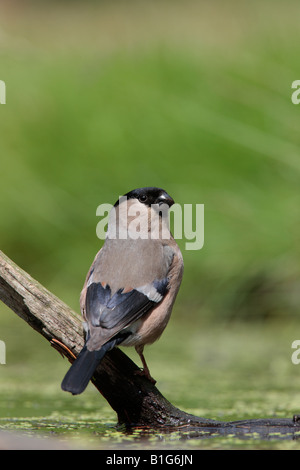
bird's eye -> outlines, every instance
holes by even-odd
[[[143,203],[147,201],[147,196],[146,195],[142,195],[139,197],[139,201]]]

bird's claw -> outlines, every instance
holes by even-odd
[[[51,346],[55,349],[60,353],[62,357],[66,356],[70,362],[73,362],[76,358],[76,357],[73,353],[68,347],[58,340],[54,338],[52,338],[50,342]]]
[[[156,384],[157,381],[151,376],[149,370],[146,370],[142,368],[134,371],[134,375],[137,375],[142,376],[148,379],[152,384]]]

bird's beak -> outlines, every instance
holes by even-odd
[[[164,204],[168,204],[169,207],[171,207],[174,203],[175,202],[172,197],[168,195],[169,194],[165,192],[161,194],[158,199],[158,203],[159,205]]]

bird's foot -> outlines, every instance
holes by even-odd
[[[66,356],[71,363],[76,359],[76,357],[72,351],[60,341],[54,338],[52,338],[50,342],[51,346],[55,349],[60,353],[62,357]]]
[[[134,375],[144,376],[146,378],[153,384],[156,384],[157,381],[151,376],[148,367],[147,369],[143,368],[145,369],[141,369],[134,371]]]

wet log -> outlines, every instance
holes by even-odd
[[[225,422],[193,416],[175,407],[162,395],[155,385],[151,383],[144,377],[135,373],[139,370],[138,366],[119,349],[115,348],[107,354],[97,369],[92,379],[93,383],[117,414],[119,424],[127,428],[142,427],[146,430],[159,428],[167,432],[180,429],[183,437],[205,437],[217,434],[245,435],[255,432],[265,437],[276,433],[285,436],[297,437],[300,429],[300,418],[296,416],[285,419],[257,419],[229,422]],[[24,271],[0,251],[0,298],[8,307],[46,339],[55,348],[68,358],[71,363],[80,351],[84,343],[81,317],[69,307]],[[58,377],[58,388],[62,378]]]

